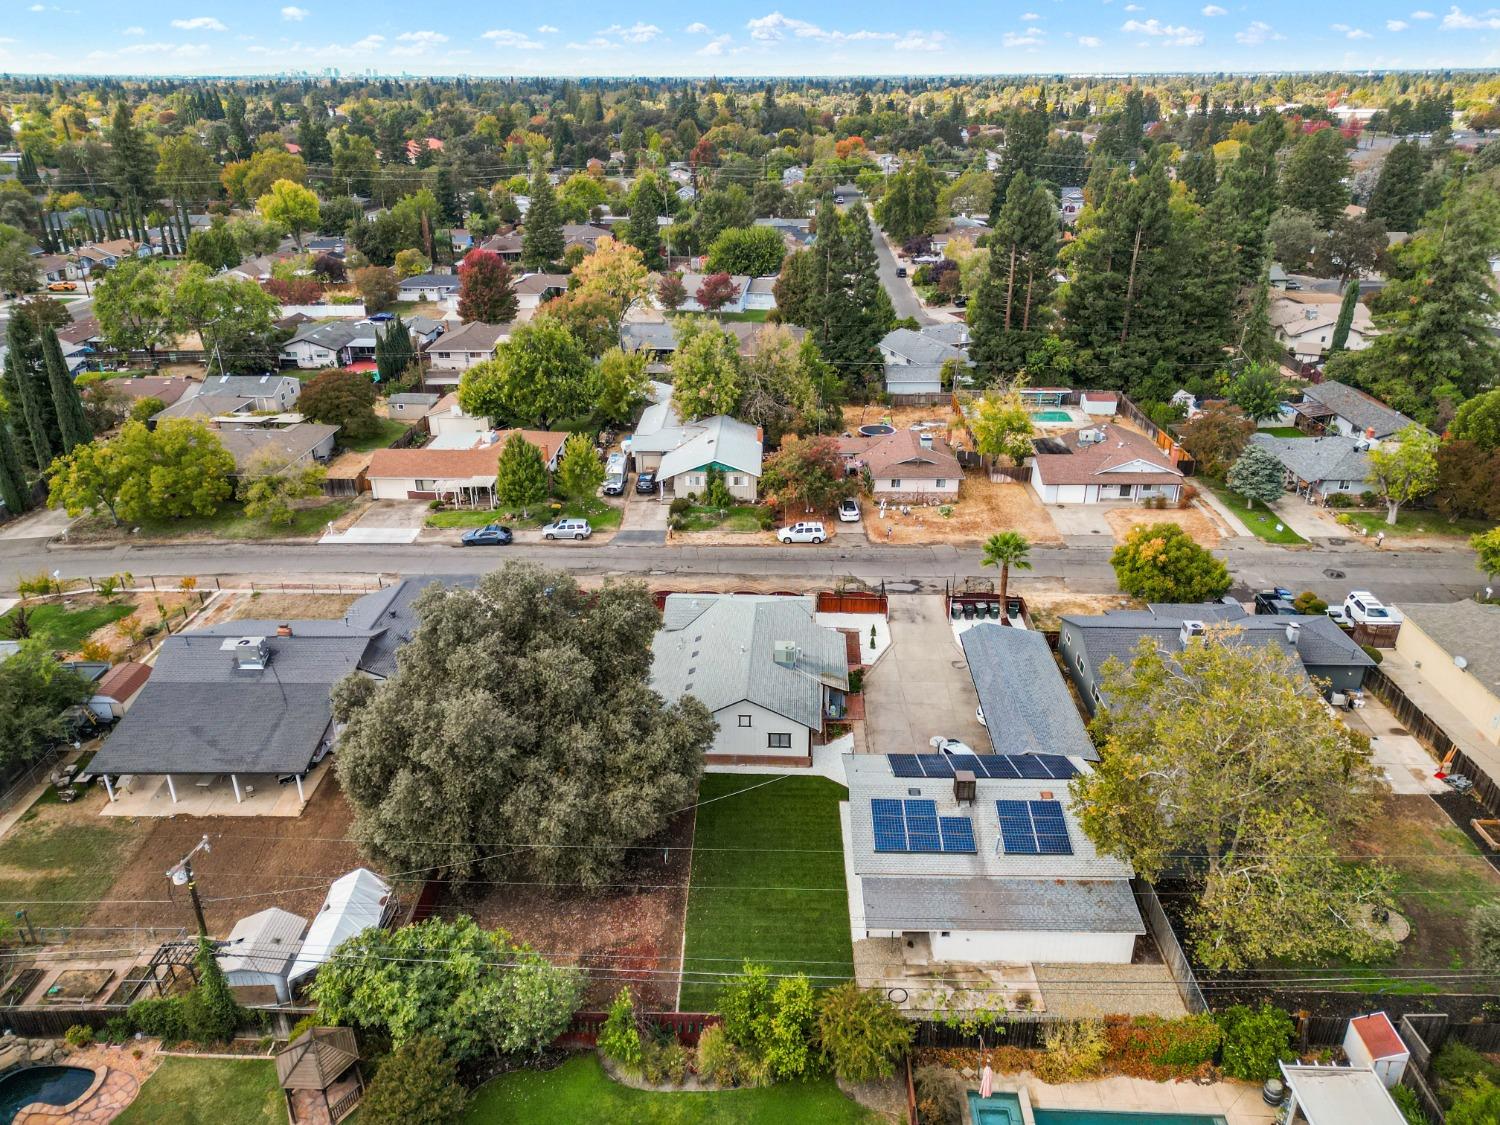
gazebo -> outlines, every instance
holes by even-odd
[[[314,1027],[305,1032],[276,1054],[275,1059],[278,1082],[285,1093],[290,1121],[294,1124],[334,1125],[353,1112],[361,1100],[364,1090],[356,1039],[352,1029],[339,1027]]]

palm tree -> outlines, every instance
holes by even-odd
[[[1022,535],[1014,530],[993,534],[984,544],[981,565],[999,567],[1001,572],[1000,596],[1003,600],[1007,595],[1009,573],[1012,567],[1018,570],[1032,570],[1032,564],[1029,558],[1030,542]]]

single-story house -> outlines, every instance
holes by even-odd
[[[389,415],[394,419],[410,423],[426,417],[440,400],[440,396],[434,393],[403,392],[388,396],[387,403]]]
[[[368,929],[379,927],[392,904],[392,887],[366,868],[358,868],[334,881],[322,905],[313,920],[287,976],[289,984],[295,984],[330,960],[340,945]]]
[[[300,396],[301,382],[293,376],[267,374],[258,376],[223,375],[210,377],[199,383],[191,383],[178,400],[156,415],[156,419],[184,417],[209,418],[231,414],[274,411],[283,413],[290,411]]]
[[[1039,453],[1032,458],[1031,485],[1045,504],[1094,503],[1117,500],[1138,500],[1160,496],[1175,503],[1182,486],[1183,474],[1149,438],[1117,425],[1107,424],[1095,428],[1076,431],[1062,438],[1058,443],[1065,452]]]
[[[873,481],[872,493],[875,498],[891,501],[943,502],[957,499],[964,472],[944,439],[926,431],[907,429],[871,437],[857,434],[837,439],[846,470],[852,476],[868,471]]]
[[[1299,495],[1319,500],[1334,494],[1358,494],[1371,489],[1368,442],[1363,439],[1334,434],[1316,437],[1280,438],[1261,432],[1251,434],[1251,441],[1273,455],[1281,464],[1286,474],[1286,487]]]
[[[1319,365],[1327,355],[1343,298],[1337,293],[1274,290],[1268,312],[1276,338],[1299,362]],[[1360,301],[1356,306],[1346,345],[1349,351],[1365,349],[1377,333],[1369,309]]]
[[[276,1002],[287,1003],[292,999],[287,977],[302,945],[302,938],[308,927],[307,919],[277,907],[270,907],[238,920],[220,949],[219,963],[231,988],[273,988]]]
[[[123,717],[150,678],[152,670],[150,666],[140,663],[127,661],[113,666],[95,684],[87,705],[96,716],[106,721]]]
[[[509,323],[498,325],[475,321],[439,336],[426,353],[430,363],[425,382],[438,385],[457,385],[464,370],[493,357],[497,345],[509,338],[513,325]]]
[[[959,320],[925,325],[919,329],[920,334],[930,339],[935,340],[966,352],[971,342],[971,333],[968,324]]]
[[[822,741],[827,721],[843,717],[848,683],[847,645],[843,633],[815,623],[815,598],[725,594],[673,594],[666,596],[662,626],[652,643],[651,688],[668,701],[694,695],[713,713],[719,727],[705,761],[716,763],[766,765],[810,765],[813,744]]]
[[[1347,437],[1363,437],[1373,445],[1393,436],[1412,423],[1412,419],[1365,392],[1336,381],[1326,381],[1305,386],[1301,401],[1291,405],[1296,427],[1312,433],[1332,432]]]
[[[475,435],[475,444],[462,448],[428,446],[419,448],[375,450],[365,473],[374,499],[445,500],[462,506],[489,508],[495,505],[495,489],[500,452],[511,434],[518,432],[538,448],[549,470],[555,471],[561,450],[569,435],[564,432],[521,430],[486,431]]]
[[[1044,754],[1098,762],[1099,757],[1045,638],[1040,632],[984,621],[963,630],[959,637],[994,752],[1007,755]]]
[[[273,458],[284,464],[283,472],[302,469],[314,463],[326,463],[332,456],[339,426],[302,421],[285,424],[262,424],[263,419],[254,418],[243,421],[226,421],[218,423],[214,427],[221,443],[234,459],[237,471],[243,472],[262,458]]]
[[[483,249],[493,252],[508,262],[518,260],[522,252],[524,236],[520,230],[496,233],[481,244]]]
[[[939,763],[950,763],[947,773],[936,777],[897,767],[896,755],[850,754],[844,758],[849,795],[844,826],[844,853],[849,874],[852,939],[895,939],[906,963],[978,962],[1128,964],[1144,927],[1131,887],[1132,869],[1122,861],[1097,851],[1070,807],[1066,771],[1033,771],[1034,776],[992,776],[987,763],[1012,761],[999,755],[980,755],[969,765],[983,768],[954,776],[964,763],[939,755]]]
[[[101,388],[107,388],[108,393],[119,396],[132,402],[147,398],[156,398],[166,406],[170,406],[178,401],[187,393],[197,390],[198,383],[183,376],[141,376],[131,378],[111,379],[95,386]]]
[[[587,251],[592,252],[600,239],[613,237],[608,229],[598,225],[565,223],[562,228],[565,249],[576,245],[584,247]]]
[[[455,274],[424,273],[402,279],[398,285],[399,299],[405,301],[440,301],[457,294],[460,286],[460,278]]]
[[[652,365],[667,362],[676,349],[678,320],[630,320],[620,326],[620,343],[623,351],[644,353]],[[794,325],[771,325],[750,321],[730,321],[719,324],[720,328],[736,338],[739,356],[747,358],[758,354],[761,337],[771,328],[788,333],[798,343],[806,336],[807,329]]]
[[[684,423],[677,412],[669,384],[653,383],[652,397],[627,445],[638,472],[655,472],[660,497],[664,500],[690,493],[702,494],[707,484],[707,471],[714,466],[723,472],[725,485],[736,498],[748,503],[755,503],[762,469],[763,443],[760,429],[727,416],[716,416]]]
[[[68,260],[66,256],[58,254],[41,254],[33,258],[32,263],[36,270],[42,285],[46,285],[61,282],[68,279]]]
[[[753,220],[753,225],[769,227],[776,230],[782,237],[785,248],[790,252],[805,248],[813,242],[810,219],[790,217],[762,217]],[[796,171],[800,173],[800,169],[788,169],[787,172]]]
[[[778,278],[773,276],[751,278],[743,293],[743,305],[746,310],[756,310],[763,311],[774,310],[777,306],[774,288]]]
[[[1278,1065],[1288,1094],[1282,1118],[1290,1125],[1405,1125],[1408,1119],[1397,1106],[1379,1076],[1371,1068],[1330,1065],[1290,1065],[1281,1061]]]
[[[974,242],[980,237],[989,233],[991,228],[983,220],[960,214],[951,218],[945,228],[930,236],[933,253],[941,254],[948,244],[957,239]]]
[[[413,340],[414,344],[419,350],[423,350],[447,330],[447,322],[442,319],[424,316],[415,316],[405,321]]]
[[[328,255],[342,258],[346,251],[346,239],[341,236],[319,236],[305,241],[304,248],[307,253],[314,256]]]
[[[1367,670],[1375,664],[1351,638],[1325,615],[1249,615],[1239,604],[1154,604],[1143,610],[1110,611],[1098,616],[1066,615],[1061,618],[1058,652],[1090,716],[1106,701],[1101,695],[1102,667],[1112,655],[1128,665],[1141,639],[1148,637],[1167,653],[1179,652],[1213,626],[1230,626],[1241,631],[1235,642],[1250,645],[1274,645],[1301,662],[1308,676],[1327,684],[1328,690],[1341,693],[1362,689]]]
[[[491,428],[489,418],[467,415],[459,404],[457,392],[451,391],[444,395],[431,407],[426,416],[429,432],[436,439],[444,439],[444,448],[473,447]]]
[[[679,307],[679,311],[687,313],[700,313],[706,311],[696,298],[697,291],[703,284],[708,274],[693,272],[685,272],[681,278],[686,294],[686,299]],[[748,289],[752,279],[746,275],[730,275],[730,281],[734,288],[734,294],[718,311],[728,313],[745,312]],[[657,301],[653,294],[652,301]]]
[[[950,360],[966,364],[967,357],[961,348],[925,331],[898,328],[889,333],[879,341],[878,347],[887,367],[897,365],[941,366]]]
[[[73,278],[90,276],[101,269],[114,269],[121,261],[136,257],[149,257],[152,253],[151,248],[127,238],[118,238],[84,244],[70,252],[71,267],[68,275]]]
[[[1500,606],[1462,600],[1446,604],[1401,604],[1405,620],[1396,640],[1395,651],[1411,665],[1423,683],[1469,721],[1485,739],[1500,745]]]
[[[378,332],[377,326],[369,321],[334,320],[322,322],[312,321],[299,326],[292,337],[281,346],[279,354],[282,364],[308,370],[345,366],[350,363],[374,358]]]
[[[56,330],[59,341],[65,346],[93,347],[103,342],[102,330],[97,317],[90,315],[66,324]]]
[[[519,310],[533,310],[548,301],[566,292],[568,288],[569,278],[567,274],[539,273],[531,273],[520,278],[513,285]]]
[[[942,381],[943,365],[887,363],[884,367],[884,380],[885,392],[896,406],[908,402],[914,404],[933,402],[940,399],[943,391]]]
[[[1076,223],[1085,203],[1083,187],[1063,187],[1060,192],[1059,216],[1064,223],[1071,226]]]

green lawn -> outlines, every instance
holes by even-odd
[[[739,533],[751,533],[760,531],[760,519],[763,509],[755,505],[740,505],[726,510],[701,506],[693,506],[684,515],[687,531],[698,531],[715,529]]]
[[[770,310],[757,309],[737,312],[725,312],[717,314],[719,319],[723,322],[754,322],[758,323],[767,321]]]
[[[1207,478],[1199,478],[1199,484],[1209,486],[1220,501],[1234,513],[1257,537],[1266,542],[1284,545],[1305,544],[1305,539],[1282,522],[1274,512],[1268,510],[1262,505],[1250,509],[1243,497],[1234,492],[1219,481],[1211,481]],[[1281,523],[1281,530],[1277,530],[1277,523]]]
[[[831,1080],[776,1085],[764,1088],[702,1093],[640,1091],[618,1084],[608,1077],[594,1053],[571,1059],[552,1071],[523,1070],[503,1075],[479,1089],[463,1121],[470,1125],[691,1125],[872,1125],[882,1119],[844,1096]]]
[[[135,610],[131,604],[105,604],[70,610],[60,603],[51,602],[28,606],[28,612],[33,636],[43,639],[56,651],[75,652],[95,630],[127,617]],[[17,611],[13,609],[1,621],[11,618]]]
[[[381,418],[377,431],[368,437],[352,440],[340,435],[337,442],[346,449],[356,452],[365,452],[381,448],[385,448],[402,436],[408,428],[408,424],[397,419]]]
[[[549,506],[533,509],[526,518],[498,510],[444,510],[430,513],[425,522],[429,528],[472,528],[497,523],[514,528],[538,528],[554,520],[554,514]],[[610,505],[597,497],[585,500],[562,502],[561,518],[587,518],[595,532],[619,527],[623,512],[621,508]]]
[[[134,1102],[115,1119],[116,1125],[284,1125],[287,1117],[284,1097],[277,1082],[274,1063],[268,1059],[196,1059],[168,1057],[144,1084]]]
[[[1259,429],[1257,432],[1280,438],[1298,438],[1310,436],[1295,427],[1280,426]]]
[[[291,526],[278,527],[244,517],[242,505],[235,501],[227,502],[215,516],[156,521],[141,521],[141,536],[145,538],[173,538],[207,534],[215,538],[231,540],[308,537],[320,534],[326,524],[342,515],[352,504],[352,500],[340,499],[311,507],[296,510]]]
[[[34,925],[68,925],[81,923],[91,911],[91,903],[100,898],[114,882],[148,828],[126,818],[97,816],[80,817],[76,808],[59,804],[50,794],[31,808],[0,842],[0,901],[29,902],[28,917]]]
[[[852,977],[852,954],[838,805],[848,794],[844,788],[822,777],[790,777],[753,789],[770,776],[708,773],[702,780],[696,826],[686,927],[686,972],[735,972],[745,959],[771,965],[776,972],[805,972],[816,978]],[[688,982],[684,983],[679,1007],[684,1011],[713,1011],[717,985]]]
[[[1422,509],[1404,509],[1399,512],[1397,525],[1387,524],[1383,508],[1379,510],[1350,511],[1346,513],[1371,534],[1383,532],[1389,537],[1416,536],[1468,537],[1476,533],[1486,531],[1495,524],[1491,521],[1463,518],[1451,521],[1439,511]]]

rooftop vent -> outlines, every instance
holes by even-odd
[[[954,800],[959,803],[975,803],[977,795],[977,788],[975,774],[969,770],[956,770],[954,774]]]
[[[291,637],[293,633],[291,625],[288,622],[279,625],[275,634],[279,637]]]
[[[1185,645],[1191,638],[1204,635],[1205,631],[1205,623],[1200,620],[1183,620],[1180,631],[1180,640]]]
[[[798,647],[794,641],[774,641],[773,650],[773,661],[778,665],[785,667],[795,667],[799,654]]]
[[[265,670],[269,662],[270,652],[265,637],[243,637],[225,641],[224,647],[234,654],[235,665],[238,670],[253,671]]]
[[[918,437],[921,448],[929,450],[933,449],[933,438],[931,434],[926,432],[920,432]]]
[[[1299,622],[1289,622],[1286,627],[1286,640],[1294,647],[1297,645],[1301,627]]]

